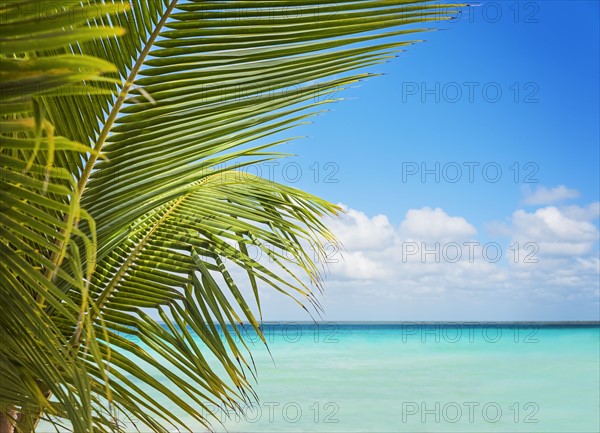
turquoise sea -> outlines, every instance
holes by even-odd
[[[253,350],[258,376],[256,388],[260,401],[246,410],[245,416],[214,410],[223,425],[215,424],[216,432],[567,432],[600,432],[600,328],[597,324],[585,326],[530,324],[470,324],[430,323],[356,324],[340,323],[316,324],[280,323],[263,325],[273,360],[262,344],[256,344]],[[254,336],[249,335],[246,341],[252,343]],[[207,431],[198,426],[196,432]]]
[[[216,411],[225,427],[214,426],[217,431],[248,432],[600,432],[600,327],[546,326],[539,324],[417,324],[413,323],[379,324],[265,324],[264,329],[273,360],[261,344],[257,343],[253,352],[258,372],[257,391],[260,401],[243,416]],[[252,334],[245,339],[249,344],[256,340]]]

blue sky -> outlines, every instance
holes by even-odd
[[[504,17],[496,23],[482,17],[486,9],[472,7],[473,23],[466,17],[445,25],[449,30],[425,34],[426,42],[412,46],[396,60],[375,69],[388,75],[367,81],[342,95],[356,99],[335,104],[333,112],[319,117],[314,124],[302,131],[310,136],[292,147],[306,161],[337,162],[339,185],[316,183],[306,175],[303,186],[332,200],[351,204],[368,213],[386,212],[397,223],[408,207],[434,205],[469,215],[477,223],[509,213],[519,201],[522,182],[515,183],[509,166],[514,162],[534,162],[540,168],[536,177],[542,185],[566,184],[581,191],[580,203],[598,198],[599,123],[598,2],[537,2],[539,9],[533,16],[539,23],[515,22],[510,2],[499,2]],[[456,184],[429,181],[423,184],[413,175],[407,183],[402,183],[401,162],[428,162],[432,169],[435,162],[498,162],[504,170],[503,176],[496,185],[480,181],[469,184],[466,175]],[[475,82],[473,103],[469,101],[469,82]],[[497,88],[503,91],[498,103],[487,102],[493,100]],[[463,95],[453,104],[457,86]],[[522,4],[522,15],[533,12]],[[520,94],[516,97],[514,83],[518,83]],[[424,93],[437,87],[441,90],[432,94]],[[522,169],[522,176],[531,171]],[[372,194],[375,188],[382,194]]]
[[[315,123],[295,131],[309,136],[281,149],[299,154],[274,169],[274,180],[299,179],[292,184],[347,207],[351,211],[342,222],[334,222],[347,248],[346,264],[333,263],[324,301],[327,320],[599,320],[598,221],[600,141],[599,2],[591,1],[499,2],[468,8],[457,21],[437,25],[448,30],[420,34],[428,41],[414,45],[392,62],[369,69],[386,75],[366,81],[340,95],[351,99],[329,106],[334,110],[316,118]],[[497,242],[503,248],[504,260],[475,269],[451,263],[441,264],[422,263],[412,269],[397,258],[406,242],[458,241]],[[269,295],[265,302],[266,319],[306,320],[306,314]],[[506,263],[513,242],[535,243],[537,264]],[[422,181],[420,174],[423,165],[434,170],[439,163],[439,184],[432,173]],[[356,236],[381,240],[381,245],[369,245]],[[350,271],[364,265],[367,269],[358,277]],[[473,168],[473,181],[469,182],[469,166]]]

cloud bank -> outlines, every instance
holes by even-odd
[[[491,222],[478,227],[463,215],[453,215],[438,207],[425,207],[408,209],[398,224],[391,224],[392,218],[384,214],[372,215],[342,204],[345,214],[325,222],[339,238],[339,245],[327,245],[328,257],[324,265],[328,271],[323,302],[325,320],[476,320],[598,320],[600,313],[600,271],[598,219],[600,215],[600,202],[584,205],[547,205],[532,209],[517,209],[501,221]],[[262,301],[265,320],[309,320],[308,316],[292,302],[288,302],[273,290],[264,290]]]

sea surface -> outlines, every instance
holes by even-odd
[[[494,324],[454,323],[383,323],[379,324],[323,323],[317,324],[280,323],[263,325],[271,354],[258,341],[252,350],[258,374],[255,389],[261,401],[246,409],[245,415],[227,413],[214,407],[215,413],[222,424],[215,420],[214,429],[218,432],[468,432],[600,432],[600,328],[597,323],[583,326],[531,323]],[[246,341],[251,345],[256,336],[248,335]],[[207,430],[196,425],[198,433]]]

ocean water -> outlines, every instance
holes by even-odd
[[[551,326],[533,323],[529,324],[298,324],[283,324],[266,324],[264,328],[272,358],[262,344],[256,344],[253,350],[258,376],[255,388],[261,401],[247,408],[244,415],[230,413],[214,408],[214,412],[222,423],[214,422],[216,432],[484,432],[600,432],[600,326]],[[245,341],[252,344],[256,337],[249,334]],[[194,426],[196,432],[205,432],[205,428]]]
[[[265,324],[264,330],[272,356],[259,343],[252,349],[258,373],[257,391],[260,401],[247,409],[243,415],[214,410],[223,425],[215,424],[215,431],[246,432],[585,432],[600,432],[600,327],[545,326],[538,324],[297,324],[284,324]],[[256,340],[252,334],[245,338],[249,344]]]

